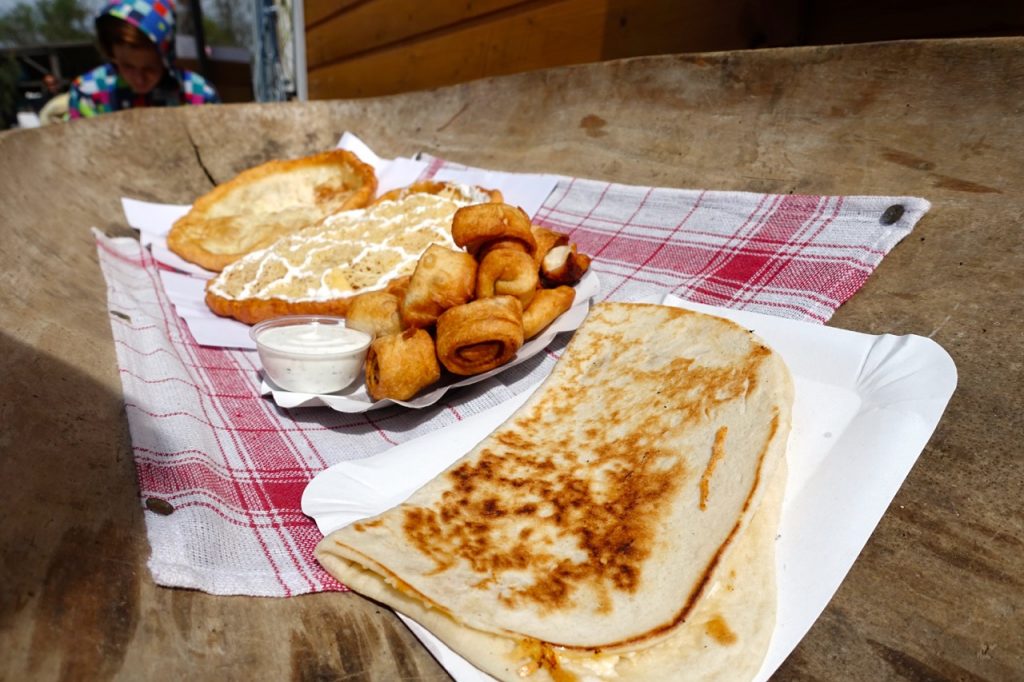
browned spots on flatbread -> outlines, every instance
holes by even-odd
[[[709,486],[711,477],[718,463],[724,457],[724,445],[726,436],[729,428],[724,426],[719,428],[716,434],[707,466],[700,480],[700,501],[699,506],[702,511],[706,510],[709,493]]]
[[[363,521],[353,524],[354,529],[359,532],[365,532],[367,529],[379,527],[379,526],[383,525],[383,521],[380,519],[375,519],[368,521]]]
[[[725,552],[736,538],[740,530],[741,520],[737,520],[726,539],[719,547],[716,553],[707,564],[701,578],[696,584],[685,603],[672,622],[668,623],[649,634],[666,631],[686,619],[710,580]],[[744,513],[749,509],[755,493],[758,489],[766,453],[780,426],[780,417],[778,409],[776,408],[765,443],[759,456],[754,480],[743,506]],[[628,641],[614,643],[618,646],[630,643]],[[736,576],[731,574],[731,579]]]
[[[627,338],[613,332],[587,346],[600,350],[563,359],[572,365],[570,387],[600,395],[586,404],[553,396],[533,404],[493,434],[487,447],[446,473],[448,488],[432,508],[408,506],[403,513],[403,532],[411,544],[435,563],[435,574],[462,563],[480,576],[476,584],[491,585],[489,579],[511,571],[516,579],[507,581],[498,598],[510,607],[531,604],[543,610],[569,607],[581,587],[596,597],[599,610],[609,611],[614,593],[635,593],[643,581],[642,568],[654,551],[660,524],[680,498],[679,491],[693,474],[686,463],[695,460],[693,453],[677,452],[662,446],[676,432],[704,428],[725,404],[745,400],[756,383],[758,370],[772,351],[756,344],[742,361],[724,366],[698,365],[693,358],[667,356],[662,364],[617,365],[615,374],[597,371],[611,353],[626,352]],[[660,386],[654,394],[640,395],[620,389],[629,385]],[[721,458],[725,429],[716,438],[717,457]],[[568,423],[572,438],[550,436],[554,431],[564,435]],[[598,414],[586,405],[605,405]],[[703,580],[689,601],[699,595]]]
[[[530,677],[540,670],[547,670],[554,682],[578,682],[579,678],[574,674],[564,669],[560,666],[558,657],[554,649],[546,643],[535,639],[523,639],[518,642],[512,653],[513,658],[517,661],[517,673],[522,678]]]
[[[705,632],[712,638],[720,644],[727,645],[734,644],[738,639],[736,633],[731,630],[721,614],[717,614],[705,623]]]
[[[753,493],[759,488],[764,460],[764,452],[762,452],[759,459],[753,484],[743,506],[743,512],[748,511],[753,500]],[[766,446],[771,443],[780,427],[780,416],[778,408],[775,408],[766,441]]]

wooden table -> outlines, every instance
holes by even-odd
[[[959,368],[960,385],[937,431],[833,601],[776,677],[788,680],[1011,680],[1024,676],[1024,390],[1024,310],[1024,38],[788,49],[635,59],[481,81],[448,89],[367,100],[143,110],[0,136],[0,218],[2,222],[0,336],[0,478],[4,485],[0,603],[0,679],[446,679],[446,675],[394,616],[354,595],[324,594],[287,599],[227,598],[154,586],[145,565],[148,551],[104,294],[89,226],[125,234],[119,196],[185,203],[256,162],[328,149],[345,129],[355,131],[385,156],[425,151],[485,167],[562,173],[648,185],[823,194],[909,194],[931,199],[934,208],[830,322],[850,330],[931,336],[951,353]]]

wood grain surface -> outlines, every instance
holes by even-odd
[[[321,594],[288,599],[228,598],[154,586],[145,565],[148,551],[105,300],[90,227],[125,235],[118,197],[125,195],[165,202],[186,202],[252,164],[329,148],[346,129],[356,132],[383,156],[423,151],[491,168],[572,174],[621,182],[678,187],[839,194],[906,194],[927,197],[934,207],[829,324],[870,333],[921,334],[944,345],[958,365],[960,384],[937,431],[827,610],[775,677],[781,680],[1016,680],[1024,670],[1024,417],[1024,309],[1024,38],[879,44],[641,58],[482,80],[446,89],[376,99],[131,111],[62,126],[0,134],[0,378],[0,479],[4,486],[0,553],[0,679],[149,679],[442,680],[448,677],[391,613],[353,594]]]

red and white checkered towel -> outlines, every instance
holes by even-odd
[[[544,353],[483,383],[448,393],[442,403],[421,411],[395,407],[352,416],[321,408],[282,409],[260,394],[257,357],[250,351],[202,347],[195,343],[162,289],[155,260],[135,240],[97,235],[99,260],[108,285],[109,309],[151,550],[149,568],[158,584],[196,588],[210,593],[280,596],[343,588],[316,563],[311,551],[322,536],[300,509],[301,494],[310,478],[333,463],[372,455],[497,404],[539,382],[548,373],[567,339],[559,339]],[[590,256],[603,286],[597,300],[658,301],[666,292],[711,305],[740,308],[802,320],[824,323],[861,286],[887,252],[908,234],[930,206],[926,200],[907,197],[848,197],[777,195],[637,187],[578,179],[561,180],[534,221],[568,234]],[[436,159],[429,168],[434,172],[447,165]]]

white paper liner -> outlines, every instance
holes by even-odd
[[[277,405],[288,408],[325,406],[343,413],[360,413],[394,404],[419,409],[435,404],[451,389],[478,383],[526,361],[544,350],[558,333],[572,331],[578,328],[585,318],[589,309],[590,301],[599,292],[600,284],[597,275],[589,270],[576,286],[576,296],[573,307],[558,317],[539,334],[525,343],[520,349],[513,360],[490,371],[438,386],[407,401],[382,400],[374,402],[368,394],[362,377],[351,387],[332,394],[312,394],[287,391],[276,386],[264,374],[261,386],[261,394],[271,396]]]
[[[706,306],[666,296],[663,304],[719,315],[751,329],[782,355],[792,372],[795,388],[792,431],[788,451],[788,477],[776,550],[778,615],[770,646],[756,681],[767,680],[804,636],[835,593],[932,434],[957,383],[956,367],[949,355],[934,341],[920,336],[870,335],[747,312]],[[340,463],[318,474],[303,491],[302,508],[324,534],[398,504],[476,444],[515,411],[527,399],[529,392],[500,405],[368,459]],[[464,660],[422,627],[402,617],[441,664],[460,682],[493,679]]]

